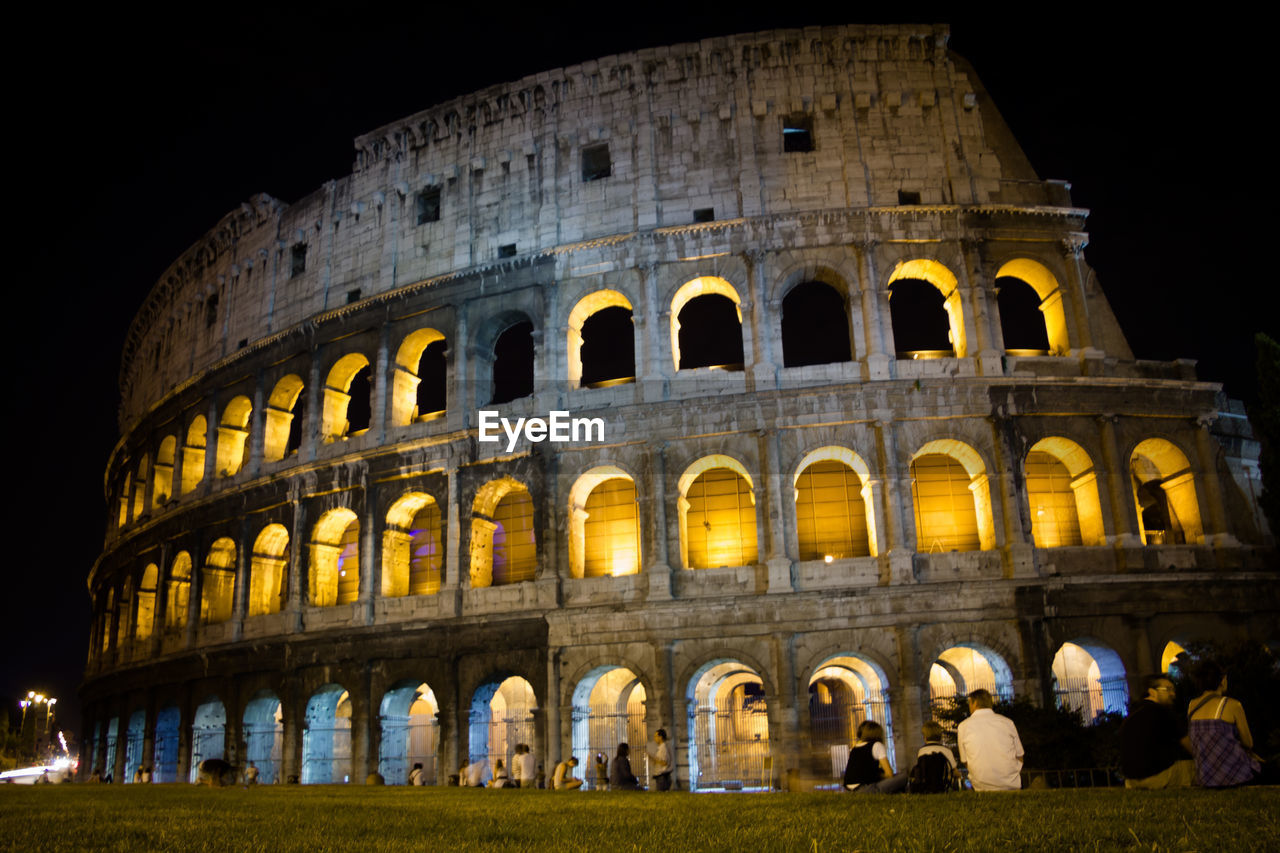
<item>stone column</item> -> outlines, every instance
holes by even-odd
[[[770,753],[773,766],[770,783],[770,787],[778,787],[792,769],[803,771],[798,690],[795,668],[795,634],[790,632],[775,635],[772,642],[773,666],[776,676],[777,693],[770,705],[772,722],[770,734]]]
[[[455,340],[447,342],[446,362],[447,378],[446,421],[448,429],[454,431],[462,429],[469,425],[475,401],[468,380],[470,365],[468,358],[469,353],[467,312],[465,303],[457,308],[455,322]]]
[[[201,547],[193,547],[189,552],[192,560],[187,607],[187,613],[184,648],[191,648],[196,645],[201,621],[201,599],[203,594],[204,578],[205,543],[201,543]]]
[[[648,576],[650,600],[669,600],[672,596],[672,569],[669,562],[669,537],[666,500],[667,482],[665,460],[665,442],[648,442],[646,457],[651,468],[646,497],[651,510],[652,520],[648,545],[648,557],[645,561],[645,571]]]
[[[371,670],[367,663],[360,670],[356,691],[351,693],[351,784],[364,784],[368,775],[377,770],[376,752],[371,750],[371,731],[374,715],[372,697]]]
[[[873,256],[873,244],[869,242],[855,243],[861,281],[862,316],[866,343],[865,369],[864,378],[871,380],[890,379],[892,374],[892,365],[895,358],[893,347],[891,317],[889,309],[887,288],[882,288],[878,279]]]
[[[244,518],[241,522],[236,551],[235,577],[233,583],[233,606],[231,620],[232,639],[238,641],[242,638],[244,621],[247,613],[253,543],[252,532],[249,527],[249,518]]]
[[[560,759],[563,748],[561,726],[561,689],[559,659],[560,653],[558,649],[550,648],[547,653],[547,667],[546,698],[543,704],[546,709],[545,719],[547,738],[547,766],[553,768]],[[585,768],[581,768],[580,772],[585,778]],[[535,725],[535,732],[539,729]]]
[[[440,590],[438,594],[441,598],[441,615],[455,615],[459,612],[461,589],[460,571],[463,564],[461,554],[463,537],[459,474],[457,467],[450,467],[447,472],[446,491],[446,516],[443,520],[445,545],[445,556]]]
[[[1210,425],[1216,418],[1216,414],[1205,414],[1197,419],[1195,434],[1197,457],[1209,523],[1204,525],[1205,543],[1217,548],[1237,546],[1239,542],[1231,532],[1224,504],[1222,487],[1218,471],[1218,448],[1209,431]]]
[[[637,377],[641,384],[641,399],[648,402],[663,400],[665,396],[665,379],[673,374],[669,345],[664,345],[664,335],[669,340],[669,312],[661,305],[657,289],[657,266],[651,262],[642,262],[635,265],[635,269],[640,278],[641,303],[638,307],[643,320],[637,319],[637,325],[640,336],[640,346],[637,352]]]
[[[769,298],[765,264],[767,254],[764,250],[752,249],[743,253],[748,273],[749,286],[751,290],[751,307],[749,321],[753,346],[749,356],[744,339],[744,357],[749,357],[749,363],[744,366],[748,373],[748,391],[776,388],[778,377],[778,360],[776,356],[774,343],[777,338],[775,331],[775,318],[781,318]],[[744,323],[744,333],[748,324]]]
[[[280,699],[282,716],[282,752],[280,773],[283,781],[287,782],[290,778],[301,779],[303,727],[306,713],[298,706],[297,689],[291,676],[282,686]]]
[[[302,613],[308,599],[307,580],[305,576],[304,562],[308,539],[306,531],[307,517],[306,506],[299,498],[296,486],[291,489],[290,500],[293,510],[293,521],[290,532],[290,548],[286,579],[288,584],[285,611],[288,615],[286,621],[290,632],[299,632],[302,628]]]
[[[1111,414],[1098,415],[1100,442],[1103,452],[1104,471],[1099,472],[1107,491],[1113,534],[1111,541],[1118,547],[1140,547],[1142,543],[1138,533],[1138,521],[1129,486],[1129,468],[1127,460],[1122,458],[1115,429],[1118,416]]]
[[[914,582],[913,557],[917,550],[913,509],[911,503],[911,469],[900,467],[895,422],[881,419],[874,424],[879,469],[883,472],[884,535],[881,541],[881,554],[888,556],[889,578],[882,575],[881,582],[908,583]]]
[[[390,415],[392,391],[394,387],[393,376],[394,365],[390,357],[390,326],[385,320],[380,329],[378,349],[375,355],[375,363],[371,371],[372,390],[370,434],[376,437],[376,443],[380,446],[386,443],[386,438],[391,419]]]
[[[1075,352],[1085,357],[1101,357],[1102,353],[1095,349],[1088,314],[1083,272],[1081,268],[1083,251],[1087,243],[1087,236],[1081,233],[1070,235],[1060,241],[1067,277],[1067,290],[1069,298],[1064,301],[1064,309],[1068,309],[1068,326],[1074,319]]]
[[[140,758],[140,766],[154,768],[155,731],[157,716],[154,692],[148,689],[143,707],[145,717],[143,733],[143,739]]]
[[[216,466],[220,433],[217,417],[217,409],[215,399],[209,399],[206,414],[206,442],[203,473],[201,483],[202,491],[207,492],[211,490],[211,484],[213,479],[217,474]]]
[[[383,527],[377,511],[376,486],[366,480],[362,512],[360,514],[360,573],[358,599],[358,608],[365,625],[373,624],[375,617],[375,599],[381,595],[382,558],[382,543],[380,533]]]
[[[315,349],[315,342],[311,338],[307,341],[312,353],[312,358],[306,386],[303,391],[307,396],[304,422],[297,457],[299,462],[315,460],[321,442],[320,431],[320,421],[324,406],[324,393],[319,354]]]
[[[763,498],[756,510],[764,512],[765,549],[762,555],[767,568],[768,588],[769,593],[784,593],[793,591],[792,560],[786,549],[788,523],[793,514],[787,511],[784,495],[786,490],[781,470],[780,450],[780,439],[775,430],[764,430],[759,434],[757,442],[761,481],[759,485]]]
[[[979,376],[1002,375],[1004,346],[1000,327],[998,310],[993,310],[992,283],[987,277],[981,254],[982,239],[968,239],[961,242],[964,262],[961,269],[962,294],[969,309],[966,313],[966,327],[973,330],[975,336],[970,338],[968,355],[977,357]]]
[[[907,772],[913,763],[918,744],[923,743],[916,737],[926,719],[925,703],[926,695],[923,685],[927,684],[927,664],[922,658],[923,653],[918,644],[918,627],[901,625],[895,628],[896,641],[899,652],[900,682],[892,687],[889,698],[890,712],[894,721],[894,749],[897,772]]]
[[[249,426],[249,456],[248,463],[245,467],[250,477],[257,477],[261,472],[265,449],[266,419],[266,399],[262,384],[262,376],[259,372],[254,392],[251,416]]]

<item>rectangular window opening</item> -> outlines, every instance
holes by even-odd
[[[437,185],[425,188],[416,195],[416,202],[417,224],[421,225],[428,222],[434,222],[440,220],[440,202],[441,190]]]
[[[507,258],[515,256],[517,248],[516,244],[505,244],[498,247],[498,254],[499,258]]]
[[[917,191],[912,191],[898,190],[898,205],[917,205],[921,204],[921,194]]]
[[[714,207],[695,209],[693,212],[693,220],[695,223],[710,222],[715,220]]]
[[[805,115],[791,115],[783,119],[783,149],[785,153],[810,152],[814,150],[813,139],[813,121],[811,116]]]
[[[361,297],[361,289],[357,288],[347,292],[346,301],[348,305],[359,301]]]
[[[306,244],[297,244],[292,247],[291,260],[291,277],[295,277],[305,272],[307,248]]]
[[[582,148],[582,178],[585,183],[611,176],[611,161],[608,143],[603,143]]]

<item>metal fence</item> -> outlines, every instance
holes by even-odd
[[[626,713],[601,711],[575,707],[573,714],[573,736],[574,756],[578,758],[586,787],[593,790],[603,790],[608,788],[608,768],[616,756],[618,744],[626,741],[630,748],[630,761],[632,773],[643,783],[648,777],[649,770],[646,737],[644,704],[643,700],[629,703]],[[604,759],[603,765],[598,760],[598,756]]]
[[[693,708],[690,713],[692,740],[690,747],[696,761],[696,775],[692,782],[695,789],[762,790],[771,787],[771,766],[766,707],[763,700],[749,701],[742,709],[725,711]]]
[[[193,726],[192,737],[192,753],[189,782],[197,782],[200,763],[207,759],[224,758],[225,738],[224,727],[220,725],[212,727]]]
[[[1058,679],[1054,678],[1054,691],[1058,707],[1077,712],[1085,723],[1091,723],[1098,715],[1106,712],[1125,713],[1128,705],[1128,689],[1127,680],[1123,677],[1094,680],[1084,677]]]
[[[894,756],[893,743],[893,732],[887,696],[882,692],[873,699],[861,701],[851,699],[826,702],[810,699],[810,768],[816,778],[827,777],[834,781],[843,779],[850,747],[856,739],[857,728],[864,721],[870,719],[881,724],[885,730],[885,744],[890,756]]]
[[[333,783],[340,784],[350,782],[351,764],[351,740],[349,719],[343,718],[328,726],[310,724],[304,732],[302,784],[322,784]]]
[[[246,747],[246,760],[253,762],[259,773],[258,780],[260,784],[270,784],[280,781],[283,747],[283,726],[278,723],[244,723],[244,732]]]

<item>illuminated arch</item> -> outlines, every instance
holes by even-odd
[[[1094,639],[1085,637],[1064,643],[1056,652],[1051,665],[1057,703],[1059,707],[1078,713],[1086,723],[1092,722],[1097,715],[1104,713],[1125,714],[1128,708],[1129,693],[1125,668],[1118,654],[1111,648]]]
[[[228,621],[231,617],[233,607],[235,580],[236,546],[233,540],[225,536],[216,540],[210,547],[201,576],[201,624],[214,624]]]
[[[134,629],[134,637],[137,642],[146,642],[152,635],[155,613],[155,606],[159,575],[158,565],[150,562],[143,570],[137,593],[137,608]]]
[[[314,526],[309,547],[310,555],[308,581],[310,604],[317,606],[331,606],[351,603],[357,600],[359,594],[360,568],[359,538],[360,526],[357,516],[351,509],[339,507],[326,512]]]
[[[249,423],[252,412],[252,404],[248,397],[242,395],[233,398],[224,408],[221,422],[219,426],[216,447],[216,469],[220,477],[230,477],[240,472],[246,460],[247,440],[249,433]]]
[[[472,697],[469,718],[469,758],[472,763],[486,758],[491,765],[500,758],[508,767],[517,744],[535,744],[535,712],[538,706],[536,695],[532,685],[523,677],[517,676],[502,678],[495,676],[479,686]]]
[[[842,779],[848,758],[849,746],[855,741],[858,726],[868,719],[882,724],[885,731],[885,746],[892,762],[895,758],[888,678],[882,668],[874,662],[856,654],[840,654],[829,657],[816,667],[809,680],[808,698],[812,772],[834,780]]]
[[[283,764],[283,720],[282,705],[277,695],[268,688],[256,692],[246,705],[243,717],[243,733],[246,746],[245,759],[257,768],[259,775],[258,780],[260,784],[272,784],[281,780],[281,772]]]
[[[181,477],[182,481],[182,494],[187,494],[194,490],[204,477],[205,456],[207,440],[207,419],[202,415],[196,415],[188,426],[183,452]]]
[[[264,527],[255,540],[251,560],[249,586],[248,617],[279,613],[283,608],[284,598],[287,592],[286,578],[289,560],[289,532],[282,524],[273,523]]]
[[[304,385],[303,380],[295,374],[289,374],[279,380],[275,385],[268,399],[265,414],[264,459],[268,462],[278,462],[297,450],[301,443],[302,414],[299,405]]]
[[[152,506],[155,510],[161,507],[173,496],[173,475],[176,447],[176,438],[172,435],[168,435],[160,442],[153,475]]]
[[[403,785],[408,783],[410,771],[415,764],[422,764],[427,784],[436,784],[438,768],[439,724],[438,718],[439,706],[435,694],[428,684],[411,679],[396,682],[384,695],[380,705],[381,735],[378,772],[383,776],[387,784]]]
[[[418,390],[425,377],[419,375],[420,363],[424,353],[430,345],[447,340],[443,333],[433,328],[421,328],[407,335],[397,350],[392,378],[392,426],[406,426],[428,413],[419,411]]]
[[[995,534],[989,483],[983,460],[971,446],[953,439],[938,439],[926,443],[911,457],[912,491],[917,533],[917,551],[924,552],[960,550],[989,550],[995,547]]]
[[[143,514],[146,508],[145,495],[147,483],[150,472],[150,459],[149,454],[144,453],[139,461],[134,479],[132,500],[131,519],[136,522]]]
[[[935,719],[945,723],[956,707],[964,707],[967,694],[978,689],[986,689],[998,701],[1010,701],[1014,698],[1012,672],[1002,655],[982,643],[964,642],[954,644],[941,652],[930,667],[928,679],[931,703]]]
[[[793,477],[794,497],[796,507],[799,560],[879,555],[874,510],[874,499],[869,470],[863,459],[851,449],[837,446],[827,446],[811,451],[801,461]]]
[[[569,553],[572,577],[622,576],[638,573],[640,564],[639,514],[634,479],[617,466],[600,466],[591,469],[578,478],[569,491]]]
[[[631,748],[631,772],[642,781],[648,776],[648,750],[644,748],[649,738],[646,726],[646,690],[639,677],[630,669],[624,666],[605,664],[594,668],[579,681],[572,694],[572,753],[578,760],[586,786],[591,789],[602,790],[608,787],[608,778],[599,778],[594,755],[603,754],[612,762],[619,743],[627,743]]]
[[[690,785],[691,790],[724,789],[726,782],[740,783],[744,789],[771,787],[771,757],[766,695],[763,680],[756,670],[741,661],[721,658],[705,663],[691,678],[686,691],[686,699],[689,710],[688,746]]]
[[[567,339],[568,377],[570,388],[580,387],[583,374],[583,328],[588,319],[600,312],[610,308],[622,308],[629,312],[633,311],[633,306],[625,295],[615,290],[604,289],[591,293],[580,299],[570,312],[567,321]],[[632,373],[634,376],[634,351],[633,349]]]
[[[191,746],[191,755],[189,781],[193,783],[198,779],[200,763],[209,759],[220,759],[224,757],[226,733],[226,710],[222,702],[215,696],[208,696],[196,709],[193,720]]]
[[[115,496],[118,508],[116,522],[118,528],[123,529],[129,522],[130,501],[132,477],[131,471],[126,471],[119,482]]]
[[[537,565],[536,538],[533,523],[534,516],[532,499],[526,487],[512,477],[503,477],[487,483],[477,491],[473,506],[470,571],[470,586],[474,588],[502,585],[535,579]]]
[[[421,492],[409,492],[398,499],[388,510],[383,538],[383,558],[382,595],[386,597],[433,594],[439,591],[443,558],[440,508],[433,497]]]
[[[1064,437],[1054,436],[1039,440],[1029,449],[1025,464],[1026,484],[1035,546],[1041,548],[1075,545],[1101,546],[1106,542],[1096,474],[1091,458],[1080,445]]]
[[[1193,474],[1186,456],[1176,445],[1162,438],[1150,438],[1138,443],[1130,458],[1131,482],[1142,540],[1145,545],[1166,544],[1202,544],[1203,530]]]
[[[679,336],[681,325],[679,318],[682,311],[689,302],[698,297],[712,295],[722,296],[730,300],[735,307],[739,326],[742,322],[741,299],[736,289],[727,281],[721,278],[712,276],[702,276],[689,281],[680,287],[672,298],[670,306],[670,329],[673,365],[676,370],[681,369],[681,353]]]
[[[755,499],[752,479],[740,461],[726,455],[716,454],[697,459],[680,477],[678,483],[679,494],[678,503],[683,567],[691,569],[752,565],[758,560]]]
[[[1031,259],[1020,258],[1006,262],[997,270],[996,279],[1008,277],[1017,279],[1029,285],[1040,299],[1039,309],[1042,314],[1051,355],[1059,356],[1069,354],[1070,346],[1061,289],[1057,280],[1045,266]]]
[[[351,703],[349,693],[339,684],[331,683],[322,687],[311,696],[306,706],[303,739],[302,784],[349,783],[351,772]]]
[[[188,552],[180,551],[175,557],[171,566],[167,582],[165,612],[165,630],[175,630],[184,628],[187,624],[189,607],[190,585],[192,574],[192,561]]]
[[[356,377],[361,371],[369,369],[371,363],[362,353],[348,353],[335,362],[326,379],[323,391],[321,426],[321,435],[327,443],[349,436],[351,424],[348,418],[351,399],[349,392]]]
[[[962,300],[958,290],[958,281],[954,274],[943,264],[931,259],[914,259],[897,262],[886,286],[891,286],[898,280],[921,280],[933,285],[942,295],[948,319],[950,343],[956,357],[966,357],[968,348],[963,317]]]

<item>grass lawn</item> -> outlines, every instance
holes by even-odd
[[[25,851],[62,850],[253,850],[322,852],[351,850],[552,851],[736,851],[854,851],[1167,850],[1230,853],[1245,850],[1280,850],[1280,787],[1231,791],[1147,792],[1116,790],[1032,791],[1010,794],[861,797],[837,794],[769,794],[607,793],[336,786],[211,789],[188,786],[0,786],[0,849]]]

